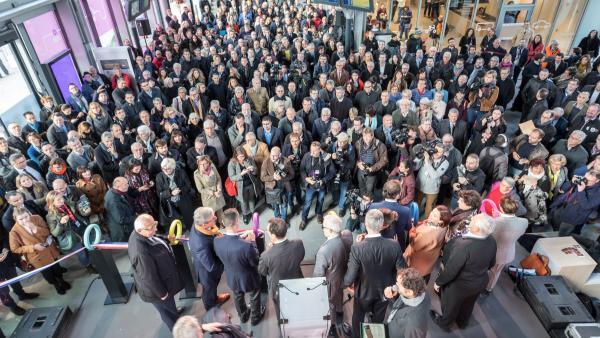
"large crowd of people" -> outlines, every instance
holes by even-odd
[[[268,291],[277,306],[277,281],[302,277],[303,244],[299,239],[286,239],[289,226],[305,230],[314,214],[327,240],[316,256],[315,275],[328,278],[332,318],[341,328],[343,288],[354,292],[352,327],[356,338],[367,313],[373,322],[386,322],[399,336],[425,336],[431,295],[424,291],[430,278],[442,301],[442,313],[431,313],[435,323],[447,331],[453,323],[465,328],[478,295],[492,292],[503,267],[514,259],[515,241],[525,232],[554,230],[568,236],[599,215],[600,197],[600,67],[598,31],[593,31],[570,51],[554,41],[545,46],[540,35],[522,39],[506,50],[492,28],[480,41],[470,28],[461,39],[449,38],[436,47],[417,29],[409,31],[408,7],[399,11],[404,40],[395,34],[389,42],[378,41],[370,25],[361,44],[353,48],[343,43],[342,27],[334,25],[338,12],[318,6],[292,3],[219,1],[217,8],[205,1],[195,17],[188,8],[178,17],[169,13],[166,26],[156,26],[144,51],[125,41],[136,58],[132,69],[115,68],[108,76],[91,67],[82,75],[82,86],[69,85],[70,96],[63,105],[51,96],[41,97],[41,112],[23,112],[25,124],[9,123],[7,137],[0,137],[0,168],[2,200],[0,280],[14,277],[19,269],[38,268],[82,247],[82,235],[87,224],[99,223],[105,236],[115,242],[129,242],[132,261],[144,262],[149,247],[167,243],[153,236],[166,231],[173,220],[180,219],[191,236],[189,244],[206,311],[229,299],[229,294],[217,294],[217,286],[224,270],[241,320],[259,324],[266,308],[260,299],[261,276],[268,276]],[[140,297],[154,304],[171,330],[180,312],[173,300],[178,285],[168,285],[169,273],[137,284]],[[250,238],[236,236],[241,226],[248,225],[254,212],[272,208],[274,216],[266,226],[271,243],[260,256]],[[64,268],[57,264],[41,274],[62,295],[71,287],[63,278]],[[25,313],[6,288],[0,289],[1,302],[18,315]],[[17,283],[11,287],[20,300],[37,297]],[[95,273],[85,250],[77,255],[82,266]],[[443,269],[437,277],[430,276],[443,252]],[[201,325],[187,318],[187,329],[201,331]],[[354,245],[349,232],[359,234]],[[243,299],[249,293],[250,307]],[[153,273],[142,269],[140,276]]]

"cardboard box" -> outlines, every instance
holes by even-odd
[[[597,263],[588,254],[581,245],[580,245],[570,236],[566,237],[540,238],[535,244],[532,251],[549,257],[549,266],[552,275],[559,275],[565,278],[575,289],[579,290],[585,286]]]

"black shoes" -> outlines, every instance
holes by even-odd
[[[243,219],[244,224],[249,224],[251,219],[251,215],[245,215],[244,214]]]
[[[39,293],[37,293],[31,292],[33,293],[25,293],[18,295],[19,300],[23,301],[26,300],[34,299],[38,297],[39,297]]]
[[[324,216],[323,215],[319,215],[318,214],[317,219],[318,224],[322,225],[323,223]]]
[[[440,324],[440,323],[442,316],[433,310],[430,310],[430,316],[433,322],[444,331],[448,333],[451,331],[449,327],[447,327],[444,325]]]
[[[86,267],[86,271],[90,274],[98,274],[98,272],[91,264]]]
[[[306,221],[301,221],[299,226],[299,230],[301,230],[302,231],[306,229]]]
[[[53,285],[55,286],[56,292],[60,295],[64,295],[66,292],[66,290],[62,285],[58,284]]]
[[[68,272],[68,269],[65,268],[59,265],[59,269],[61,273],[65,273]]]
[[[178,307],[176,308],[178,316],[181,316],[185,310],[185,307]]]
[[[11,312],[18,316],[23,316],[26,312],[26,310],[22,308],[17,305],[10,307]]]
[[[266,306],[265,305],[261,305],[259,314],[254,316],[253,317],[251,321],[251,325],[254,326],[258,324],[263,318],[265,314],[266,310]]]

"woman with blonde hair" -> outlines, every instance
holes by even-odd
[[[103,132],[112,130],[110,128],[113,122],[112,119],[107,112],[105,112],[101,105],[97,102],[92,102],[89,104],[88,115],[86,121],[90,124],[93,132],[98,140]]]
[[[18,208],[13,211],[13,216],[15,224],[9,234],[9,238],[10,248],[13,253],[20,255],[35,269],[44,267],[54,262],[59,256],[59,251],[56,242],[52,236],[46,223],[39,215],[32,215],[26,208]],[[58,263],[40,272],[46,281],[54,286],[58,294],[65,294],[67,290],[71,288],[70,284],[63,279],[62,273],[62,269]]]
[[[189,72],[188,71],[187,80],[189,87],[195,87],[197,84],[202,83],[206,83],[206,78],[205,78],[203,73],[197,68],[192,68]]]
[[[583,55],[579,61],[575,66],[576,68],[576,72],[575,76],[581,83],[585,77],[591,70],[592,66],[591,58],[590,55],[586,54],[584,55]]]
[[[568,169],[566,167],[567,161],[566,157],[562,154],[553,154],[548,158],[548,162],[546,166],[546,175],[549,181],[550,186],[548,193],[548,200],[550,201],[556,196],[565,192],[569,183],[568,173]]]
[[[202,206],[211,208],[214,210],[220,224],[222,220],[223,212],[222,210],[225,205],[225,200],[222,189],[222,180],[215,165],[213,164],[208,155],[201,155],[197,161],[198,169],[194,172],[193,176],[196,187],[201,196]]]
[[[24,196],[24,200],[31,200],[35,203],[40,206],[45,206],[45,198],[48,192],[48,189],[44,183],[34,180],[30,175],[26,174],[21,174],[16,177],[16,183],[17,191],[21,192]]]
[[[82,220],[83,218],[78,212],[76,206],[67,201],[59,191],[50,191],[46,197],[46,207],[48,212],[46,216],[46,221],[51,233],[57,240],[58,247],[64,255],[82,248],[82,237],[84,233],[86,225]],[[87,268],[89,273],[95,271],[90,264],[88,255],[85,249],[78,254],[78,258],[81,264]]]

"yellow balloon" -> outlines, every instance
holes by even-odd
[[[179,237],[180,239],[183,233],[183,225],[181,221],[177,219],[171,223],[169,230],[168,236],[170,243],[170,244],[175,245],[179,244]]]

